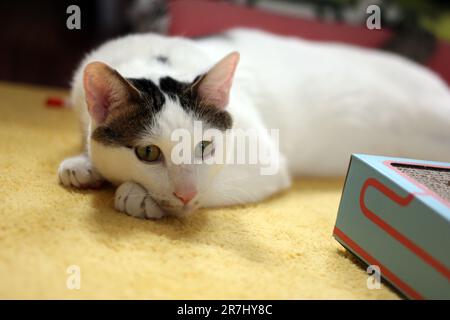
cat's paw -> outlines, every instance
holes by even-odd
[[[158,205],[154,201],[143,187],[133,182],[125,182],[116,190],[115,199],[115,208],[119,211],[123,212],[134,217],[141,218],[158,219],[164,216],[164,213]]]
[[[103,180],[100,175],[92,165],[90,161],[87,156],[83,155],[79,155],[79,156],[68,158],[61,162],[58,171],[59,180],[61,184],[67,187],[84,188],[98,188],[102,184]]]

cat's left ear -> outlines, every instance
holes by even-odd
[[[223,58],[208,71],[199,81],[194,84],[194,86],[203,102],[210,104],[219,109],[223,109],[227,106],[234,75],[240,56],[238,52],[232,52]]]
[[[83,82],[85,93],[86,101],[89,113],[97,124],[102,124],[112,112],[126,108],[134,100],[139,96],[138,90],[115,70],[104,63],[96,61],[88,64],[84,69]]]

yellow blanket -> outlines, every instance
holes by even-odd
[[[111,298],[164,299],[168,298],[239,299],[360,298],[364,299],[399,298],[383,283],[381,290],[369,290],[366,285],[367,275],[363,266],[340,246],[331,236],[340,197],[343,180],[299,180],[290,191],[256,205],[201,211],[185,219],[168,218],[158,221],[145,221],[129,217],[113,209],[113,188],[96,191],[66,190],[58,184],[56,172],[59,162],[66,157],[77,154],[82,148],[77,119],[71,110],[46,108],[44,101],[50,95],[66,95],[65,91],[7,84],[2,83],[0,90],[0,298]]]

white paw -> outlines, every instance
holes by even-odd
[[[133,182],[125,182],[116,190],[115,199],[115,207],[117,210],[138,218],[143,218],[158,219],[164,216],[164,212],[157,205],[144,188],[137,184]]]
[[[58,170],[58,174],[60,182],[66,187],[85,188],[98,188],[103,181],[102,177],[100,175],[92,165],[89,159],[84,155],[74,157],[65,159],[60,165]]]

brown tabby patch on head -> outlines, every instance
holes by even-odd
[[[96,128],[92,134],[92,139],[100,142],[106,145],[114,146],[123,146],[130,147],[134,146],[141,133],[153,123],[155,114],[161,110],[165,102],[164,96],[158,88],[151,81],[142,79],[127,79],[140,93],[139,97],[112,110],[105,123]]]
[[[204,121],[216,128],[223,131],[232,127],[232,117],[228,112],[202,102],[196,92],[195,85],[201,77],[198,77],[191,83],[180,82],[169,77],[160,79],[159,87],[150,80],[146,79],[127,79],[140,93],[139,97],[114,109],[103,124],[96,128],[92,134],[92,139],[110,146],[118,146],[133,147],[143,131],[154,124],[155,115],[162,110],[165,100],[164,93],[171,99],[178,101],[184,110],[200,121]]]

